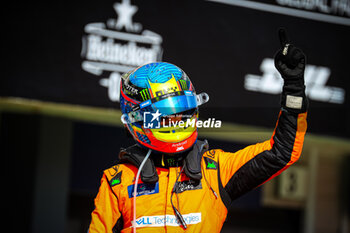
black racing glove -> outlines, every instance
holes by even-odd
[[[279,37],[281,44],[281,49],[276,52],[274,60],[276,69],[278,70],[284,80],[284,84],[283,89],[281,100],[282,108],[294,113],[299,113],[306,112],[308,105],[308,101],[305,95],[304,74],[305,67],[306,63],[306,57],[300,48],[298,48],[291,44],[289,44],[286,33],[284,29],[279,29]]]

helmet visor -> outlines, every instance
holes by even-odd
[[[122,121],[124,124],[137,122],[144,120],[144,113],[148,113],[157,114],[156,117],[162,117],[171,115],[187,111],[196,108],[200,105],[205,103],[209,100],[209,96],[205,93],[197,95],[191,91],[179,91],[160,96],[143,102],[136,106],[132,112],[122,115]]]

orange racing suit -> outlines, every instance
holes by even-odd
[[[186,173],[180,173],[181,168],[168,163],[166,167],[164,161],[154,166],[157,177],[157,182],[147,183],[140,180],[138,185],[136,197],[136,222],[137,232],[220,232],[228,211],[229,204],[235,199],[281,173],[298,159],[301,153],[307,125],[306,120],[307,112],[292,113],[282,108],[280,112],[276,127],[270,140],[247,147],[234,153],[225,152],[219,149],[207,150],[201,153],[199,162],[202,175],[198,180],[190,179]],[[92,213],[92,219],[89,229],[89,233],[104,232],[112,233],[119,232],[132,232],[133,210],[133,186],[138,168],[130,163],[122,163],[104,171],[99,191],[95,201],[95,209]],[[171,201],[181,213],[187,225],[187,230],[182,226],[175,216]],[[174,186],[177,180],[176,189]]]

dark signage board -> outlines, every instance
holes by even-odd
[[[66,3],[54,3],[50,4],[28,3],[9,6],[10,13],[6,30],[9,43],[5,48],[7,58],[5,73],[1,78],[0,97],[21,97],[46,101],[107,108],[119,108],[119,83],[121,74],[145,63],[155,61],[166,61],[177,65],[185,71],[193,82],[198,92],[207,92],[210,97],[209,103],[201,109],[201,116],[250,125],[273,127],[278,113],[282,81],[273,65],[273,56],[279,45],[277,34],[277,29],[282,26],[287,28],[292,42],[302,48],[307,55],[307,65],[305,75],[308,96],[310,100],[309,123],[309,132],[350,138],[349,105],[350,79],[349,75],[350,29],[350,0],[314,1],[267,0],[261,1],[230,0],[190,1],[183,0],[171,1],[115,0],[99,2],[95,1],[77,1]]]

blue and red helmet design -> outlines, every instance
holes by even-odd
[[[193,86],[187,75],[178,67],[172,64],[163,62],[156,62],[147,64],[123,75],[121,79],[120,92],[120,103],[122,114],[122,121],[135,140],[142,145],[151,149],[165,153],[174,153],[181,152],[190,148],[195,142],[198,136],[196,124],[198,117],[198,106],[209,100],[206,94],[197,95]],[[181,121],[191,122],[189,124],[177,124]],[[201,100],[201,95],[205,95],[206,101]]]

